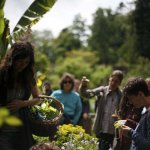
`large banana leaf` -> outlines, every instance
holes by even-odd
[[[12,36],[15,40],[16,39],[24,32],[30,27],[39,21],[44,14],[50,10],[56,1],[57,0],[35,0],[29,7],[18,22],[16,26],[13,31]]]
[[[48,12],[53,6],[57,0],[35,0],[29,7],[25,12],[18,22],[16,26],[12,32],[10,36],[5,37],[9,42],[10,44],[13,41],[15,41],[19,39],[24,33],[28,31],[29,28],[35,24],[42,18],[44,14]],[[0,1],[0,5],[2,2],[3,1],[5,4],[5,0],[1,0]],[[4,49],[2,54],[6,52],[6,49]],[[3,30],[2,33],[4,30],[3,28]],[[4,26],[5,28],[5,25]],[[3,45],[3,42],[2,43]]]
[[[5,18],[4,20],[4,8],[3,10],[6,0],[0,0],[0,59],[1,57],[4,53],[4,49],[6,49],[8,44],[6,38],[7,34],[8,36],[9,30],[8,22]]]
[[[0,37],[1,37],[4,30],[4,12],[3,7],[4,9],[5,0],[1,0],[0,3]]]

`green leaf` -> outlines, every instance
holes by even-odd
[[[4,9],[3,11],[4,5],[6,0],[0,0],[0,59],[2,58],[6,51],[8,46],[8,41],[11,45],[13,40],[14,41],[15,41],[20,39],[26,36],[26,34],[29,30],[28,29],[35,24],[42,18],[44,14],[50,10],[50,8],[52,8],[56,1],[57,0],[35,0],[27,9],[16,25],[14,29],[11,34],[10,36],[10,33],[9,26],[8,22],[9,21],[4,18]]]
[[[4,5],[6,0],[1,0],[0,3],[0,9],[3,9]]]
[[[114,122],[114,126],[116,129],[119,128],[119,125],[117,121],[115,124]]]
[[[0,128],[3,124],[4,120],[0,117]]]
[[[26,12],[26,16],[27,16],[32,18],[33,16],[33,18],[38,17],[39,17],[38,14],[33,11],[28,9]]]
[[[3,118],[8,116],[9,115],[9,111],[5,108],[0,108],[0,118]]]
[[[2,9],[0,9],[0,27],[1,25],[0,30],[0,35],[1,37],[4,30],[4,13]]]
[[[16,117],[14,116],[10,116],[5,119],[5,123],[11,126],[18,126],[22,125],[22,121]]]
[[[1,0],[0,3],[0,55],[2,55],[3,47],[4,47],[3,44],[3,34],[5,27],[4,14],[4,8],[3,10],[4,6],[6,0]]]
[[[4,18],[4,7],[6,0],[1,0],[0,3],[0,59],[3,57],[7,49],[8,43],[8,41],[7,36],[10,34],[9,30],[10,31],[9,29],[8,20]]]

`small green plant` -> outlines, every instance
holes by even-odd
[[[33,137],[36,142],[36,143],[40,143],[49,141],[49,137],[43,137],[32,134]]]
[[[62,150],[98,150],[98,140],[94,135],[92,136],[88,134],[86,134],[84,129],[80,126],[76,125],[77,126],[70,124],[66,125],[59,126],[59,128],[56,134],[56,142],[59,147],[61,147]]]

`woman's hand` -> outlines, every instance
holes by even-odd
[[[83,119],[87,120],[89,117],[88,113],[84,113],[83,115]]]
[[[112,114],[112,117],[116,122],[119,118],[120,117],[116,114]]]
[[[131,128],[127,126],[123,125],[124,126],[120,126],[120,128],[119,128],[122,135],[127,136],[129,131],[131,130]]]
[[[31,100],[13,100],[12,102],[7,105],[7,106],[11,111],[15,111],[20,109],[21,108],[29,106],[37,105],[43,102],[43,99],[37,98],[35,98]]]
[[[87,76],[83,76],[81,82],[83,86],[87,86],[87,85],[89,81],[90,80],[85,77]]]
[[[11,111],[15,111],[20,109],[21,108],[26,106],[27,104],[27,102],[22,100],[13,100],[12,102],[7,105],[7,106]]]

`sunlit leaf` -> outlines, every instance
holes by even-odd
[[[43,80],[47,77],[45,76],[47,75],[43,74],[40,76],[39,77],[40,80]]]
[[[0,3],[0,9],[3,9],[4,5],[6,0],[1,0]]]
[[[114,125],[115,128],[119,128],[119,126],[118,122],[115,122]]]
[[[0,117],[0,128],[3,124],[4,120]]]
[[[0,118],[3,118],[8,116],[9,114],[9,113],[8,109],[4,108],[0,108]]]
[[[4,6],[6,0],[0,0],[0,55],[2,55],[2,52],[4,48],[5,47],[3,41],[4,43],[3,39],[5,27],[5,23],[4,14],[4,8],[3,10]]]
[[[4,13],[2,9],[0,9],[0,27],[1,25],[0,30],[0,34],[1,36],[4,30]]]
[[[37,86],[40,87],[42,86],[42,80],[38,79],[37,80]]]
[[[10,116],[6,118],[5,119],[5,123],[12,126],[18,126],[22,125],[22,121],[16,117],[14,116]]]

